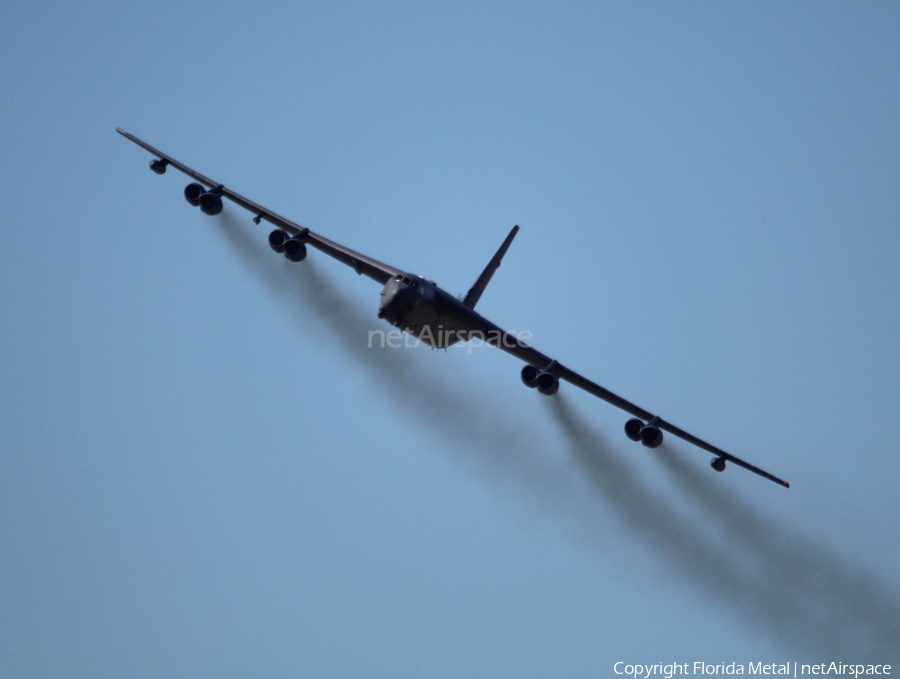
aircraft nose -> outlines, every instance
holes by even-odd
[[[386,287],[382,295],[378,311],[378,318],[384,319],[393,324],[397,325],[402,317],[408,312],[412,297],[407,289],[394,287],[390,288]]]
[[[378,309],[377,315],[379,319],[384,319],[394,305],[395,307],[396,290],[384,290],[381,294],[381,300]]]

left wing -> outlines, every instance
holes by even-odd
[[[397,269],[332,241],[263,207],[201,174],[158,150],[131,134],[117,127],[116,131],[128,139],[156,156],[157,160],[151,161],[151,168],[159,174],[163,174],[167,166],[171,165],[204,186],[208,194],[224,198],[255,214],[254,220],[257,224],[262,220],[267,221],[293,236],[299,236],[306,243],[354,269],[358,274],[367,276],[384,285],[393,276],[403,273]]]
[[[456,311],[459,315],[458,321],[470,329],[470,338],[472,332],[479,333],[482,339],[516,357],[535,368],[535,378],[543,372],[567,382],[609,403],[641,420],[643,424],[658,428],[690,443],[716,456],[713,467],[720,471],[724,468],[724,461],[729,461],[750,471],[787,488],[791,485],[786,481],[747,462],[691,434],[621,397],[556,361],[500,328],[474,311],[468,309]]]

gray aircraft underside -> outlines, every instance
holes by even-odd
[[[725,451],[702,440],[620,397],[547,356],[494,324],[475,311],[475,307],[519,229],[516,225],[467,294],[460,300],[425,278],[400,270],[334,242],[255,203],[188,167],[120,128],[116,131],[157,157],[149,163],[153,171],[162,175],[170,165],[195,180],[184,189],[185,199],[208,215],[220,214],[223,207],[222,198],[227,199],[254,214],[253,222],[267,221],[277,227],[269,236],[270,247],[296,263],[306,258],[308,245],[351,267],[358,274],[367,276],[383,285],[377,316],[435,348],[445,348],[459,342],[478,338],[524,361],[521,378],[526,385],[550,396],[557,393],[561,379],[613,405],[633,416],[625,425],[626,436],[652,449],[662,445],[663,430],[712,454],[711,467],[717,471],[724,471],[726,460],[788,488],[789,483]]]

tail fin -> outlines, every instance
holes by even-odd
[[[461,302],[470,309],[474,308],[495,272],[500,265],[502,259],[512,242],[519,229],[519,225],[515,225],[505,240],[472,287]]]

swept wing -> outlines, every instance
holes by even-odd
[[[745,461],[691,434],[608,390],[518,339],[474,311],[474,307],[519,228],[515,227],[466,297],[461,302],[438,288],[438,303],[442,312],[468,331],[469,337],[478,336],[531,366],[536,377],[543,374],[555,385],[549,393],[555,393],[559,380],[563,380],[617,407],[640,420],[642,426],[665,431],[714,455],[713,466],[719,470],[724,469],[724,462],[728,461],[785,487],[790,487],[788,482]],[[116,128],[119,133],[158,158],[150,163],[152,169],[161,175],[169,164],[198,182],[212,196],[227,199],[253,213],[255,222],[267,221],[291,235],[303,238],[303,242],[346,264],[359,274],[367,276],[383,284],[395,276],[403,276],[404,272],[332,241],[244,197],[221,184],[199,173],[120,128]]]
[[[151,165],[158,173],[160,168],[165,169],[166,165],[171,165],[204,186],[207,190],[231,201],[243,208],[255,214],[254,222],[267,221],[293,236],[305,234],[305,243],[349,266],[361,275],[365,275],[383,284],[392,277],[403,272],[332,241],[251,201],[221,184],[203,175],[120,128],[116,128],[117,132],[158,157],[162,164]]]

